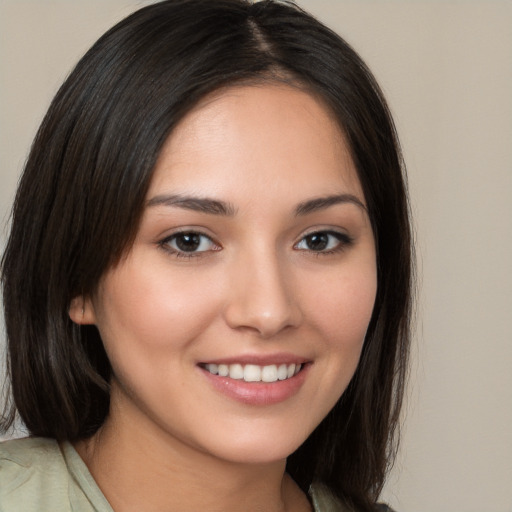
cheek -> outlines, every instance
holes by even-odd
[[[309,310],[315,325],[323,334],[323,338],[330,346],[330,350],[342,350],[352,347],[360,351],[372,313],[376,294],[376,274],[371,267],[368,272],[360,273],[345,273],[341,277],[325,280],[322,286],[317,288],[315,293],[310,296],[310,305]]]
[[[215,316],[217,311],[216,294],[212,286],[204,283],[185,272],[175,272],[171,275],[165,266],[151,265],[133,272],[133,265],[125,265],[123,269],[114,273],[104,282],[99,294],[100,298],[94,306],[97,313],[97,324],[108,352],[116,353],[122,349],[123,355],[144,351],[144,357],[158,356],[163,351],[171,352],[185,346],[201,333]]]
[[[328,278],[316,280],[315,292],[308,295],[307,311],[310,337],[316,340],[315,362],[311,370],[316,378],[311,380],[311,397],[307,403],[315,404],[311,419],[312,429],[326,416],[342,395],[351,381],[358,365],[368,325],[372,314],[376,291],[376,276],[374,264],[361,269],[354,267],[339,270],[331,274]]]
[[[311,323],[321,341],[318,346],[318,369],[320,374],[316,400],[319,404],[323,404],[322,415],[327,414],[346,389],[357,368],[362,350],[367,329],[372,315],[376,292],[376,273],[371,265],[367,272],[350,272],[338,277],[324,281],[323,291],[320,287],[311,298],[310,314]]]

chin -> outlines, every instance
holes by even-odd
[[[306,440],[308,435],[302,433],[295,435],[281,428],[280,431],[270,429],[266,429],[255,432],[250,430],[241,435],[232,432],[228,439],[218,439],[214,441],[215,447],[210,452],[218,458],[240,464],[269,464],[284,461],[290,455],[297,450],[302,443]]]

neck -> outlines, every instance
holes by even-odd
[[[186,510],[207,510],[211,512],[239,511],[248,512],[278,512],[311,510],[307,499],[285,471],[285,459],[263,464],[247,464],[222,460],[210,454],[202,452],[178,440],[152,423],[141,413],[137,419],[133,414],[120,414],[120,408],[112,408],[104,425],[92,438],[76,443],[75,447],[115,512],[156,511],[176,512]]]

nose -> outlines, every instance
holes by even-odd
[[[270,338],[288,328],[298,327],[302,320],[302,313],[294,284],[293,274],[279,258],[277,254],[268,251],[264,253],[261,251],[246,258],[240,258],[230,270],[230,286],[229,301],[225,309],[225,316],[227,324],[234,329],[252,331],[262,338]]]

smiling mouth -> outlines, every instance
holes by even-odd
[[[262,366],[251,364],[226,364],[204,363],[199,366],[213,375],[217,375],[221,377],[228,377],[235,380],[241,380],[247,382],[257,382],[270,383],[290,379],[299,373],[303,367],[303,364],[291,364],[269,365]]]

